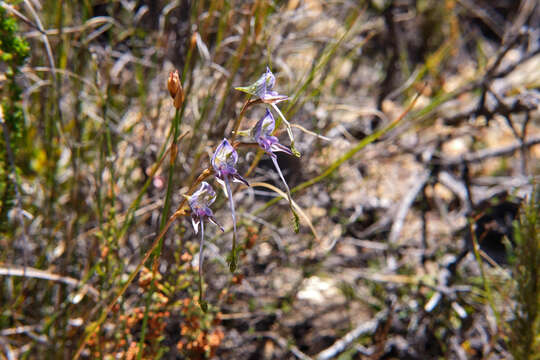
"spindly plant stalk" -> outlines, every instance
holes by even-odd
[[[298,217],[293,207],[290,189],[285,179],[279,166],[275,152],[284,152],[290,155],[293,155],[293,151],[280,143],[277,137],[273,136],[275,129],[275,120],[271,112],[267,110],[265,115],[260,119],[252,130],[252,135],[255,141],[259,144],[260,148],[266,152],[270,156],[275,167],[286,189],[290,208],[295,218],[295,229],[298,229]]]
[[[279,116],[282,120],[286,126],[287,132],[289,137],[291,141],[291,148],[292,152],[295,156],[300,157],[300,153],[295,149],[294,144],[294,138],[290,122],[288,121],[279,109],[275,103],[272,103],[271,105],[273,109],[277,112]]]
[[[177,70],[170,73],[167,84],[168,89],[173,101],[175,109],[175,115],[171,127],[171,131],[173,135],[170,154],[170,160],[166,194],[159,228],[160,232],[164,227],[168,218],[174,184],[174,173],[178,148],[178,134],[181,121],[180,110],[184,101],[184,95],[180,79]],[[155,279],[158,269],[159,260],[163,245],[163,238],[161,238],[155,252],[151,257],[153,261],[153,274],[149,290],[146,295],[146,301],[141,333],[141,337],[139,343],[139,348],[137,356],[137,360],[141,360],[142,356],[148,323],[148,318],[151,301],[152,296],[156,289]]]
[[[516,302],[514,309],[514,318],[510,324],[510,334],[508,345],[515,359],[534,360],[540,359],[540,232],[540,189],[537,183],[530,196],[529,201],[524,201],[518,220],[514,223],[515,257],[513,268],[513,279],[516,283],[516,288],[514,298]]]
[[[225,138],[215,151],[211,161],[215,172],[217,181],[222,185],[229,201],[229,205],[233,222],[233,239],[232,250],[229,262],[230,271],[234,272],[237,264],[236,253],[236,245],[237,239],[235,210],[234,203],[230,186],[230,181],[236,181],[249,186],[248,182],[242,177],[238,173],[235,166],[238,160],[238,155],[234,147],[230,144],[228,140]]]
[[[212,211],[209,206],[216,200],[216,194],[212,187],[208,183],[203,181],[199,189],[191,196],[186,196],[187,199],[192,212],[191,216],[193,228],[196,233],[199,231],[199,226],[201,231],[199,254],[199,302],[203,310],[206,311],[207,305],[203,298],[203,270],[204,248],[204,221],[208,220],[220,228],[222,232],[224,231],[223,227],[218,223],[214,216]]]
[[[224,182],[227,195],[231,212],[231,215],[233,223],[233,242],[232,247],[233,251],[233,255],[234,257],[236,247],[237,235],[236,219],[234,202],[233,200],[229,176],[225,176],[224,178]]]
[[[291,196],[290,189],[284,177],[277,161],[277,157],[275,156],[271,156],[272,161],[286,189],[287,194],[289,203],[292,211],[294,211],[292,207],[292,200]]]
[[[142,260],[138,264],[136,268],[131,272],[128,278],[119,291],[115,295],[109,303],[106,308],[103,309],[98,319],[86,327],[84,337],[81,342],[74,357],[74,360],[78,359],[81,355],[90,338],[97,332],[122,295],[126,292],[129,286],[134,280],[137,275],[149,259],[170,227],[178,217],[186,215],[185,205],[187,200],[187,196],[179,205],[177,209],[168,220],[164,227],[158,235],[153,241],[152,244],[145,254]],[[187,194],[191,194],[195,190],[196,186],[202,183],[208,177],[212,174],[211,169],[206,169],[199,175],[195,181],[191,184]],[[93,310],[89,315],[89,318],[94,312]]]
[[[199,300],[202,304],[203,300],[203,270],[204,248],[204,221],[200,221],[200,239],[199,260]]]

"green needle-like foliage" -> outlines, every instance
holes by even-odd
[[[17,35],[17,24],[15,18],[7,14],[6,10],[0,6],[0,68],[5,69],[6,82],[0,88],[2,113],[2,117],[9,134],[8,141],[14,156],[18,157],[19,150],[24,146],[26,134],[22,109],[20,105],[21,97],[21,90],[15,80],[20,68],[28,57],[30,49],[27,42]],[[15,193],[13,181],[17,181],[14,176],[9,177],[13,172],[13,168],[9,161],[5,134],[0,139],[0,234],[8,229],[7,218],[8,213],[13,206]],[[6,131],[2,126],[2,131]]]
[[[515,225],[515,237],[516,245],[514,271],[514,278],[517,282],[515,316],[514,320],[511,325],[510,349],[515,359],[521,359],[525,360],[540,359],[540,201],[540,189],[536,188],[536,194],[532,194],[530,199],[523,209],[519,221]]]

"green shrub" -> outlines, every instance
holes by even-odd
[[[529,201],[523,208],[518,222],[515,223],[515,236],[516,246],[514,264],[514,277],[517,287],[515,297],[516,303],[514,320],[511,325],[510,349],[515,359],[540,359],[540,221],[539,217],[540,211],[540,192],[538,187],[536,193],[533,192]]]
[[[15,18],[7,14],[5,9],[0,6],[0,72],[5,74],[5,79],[1,79],[0,86],[2,114],[2,121],[6,123],[2,128],[2,132],[7,130],[9,142],[15,158],[17,158],[18,150],[23,146],[26,135],[23,112],[20,105],[21,99],[21,90],[15,81],[16,76],[20,73],[20,68],[28,57],[30,48],[27,42],[17,35],[17,24]],[[15,190],[13,184],[14,178],[10,179],[10,173],[12,173],[12,165],[9,160],[7,151],[6,136],[2,135],[0,139],[0,233],[7,230],[7,216],[14,203]]]

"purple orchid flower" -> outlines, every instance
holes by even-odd
[[[252,135],[255,140],[264,151],[272,157],[276,157],[275,152],[281,151],[286,153],[290,155],[293,155],[292,151],[284,145],[280,144],[278,138],[272,135],[275,128],[275,120],[271,112],[267,109],[264,117],[260,119],[252,130]]]
[[[246,87],[236,87],[235,89],[249,94],[258,97],[262,102],[270,104],[274,104],[288,99],[288,96],[279,94],[278,92],[272,90],[275,84],[275,76],[271,71],[268,66],[265,73],[255,82],[251,85]]]
[[[235,258],[236,241],[237,235],[235,210],[230,183],[231,181],[239,182],[249,186],[249,184],[243,177],[239,175],[235,167],[238,160],[238,154],[234,148],[227,139],[224,139],[216,149],[212,158],[211,163],[216,175],[217,181],[223,186],[224,191],[228,198],[233,222],[233,250],[231,264],[232,271],[236,267]]]
[[[292,202],[289,187],[285,179],[279,166],[275,152],[284,152],[290,155],[294,155],[292,151],[284,145],[280,144],[278,138],[272,135],[275,128],[275,120],[271,112],[267,109],[264,117],[260,119],[252,130],[252,136],[262,149],[270,156],[277,171],[286,188],[289,202],[292,210]]]
[[[288,96],[279,94],[278,92],[272,90],[275,84],[275,76],[267,66],[265,73],[253,84],[247,87],[236,87],[235,89],[257,97],[264,103],[268,104],[275,110],[286,126],[288,135],[291,141],[291,145],[292,153],[297,156],[301,156],[294,147],[294,137],[292,131],[291,125],[279,109],[276,104],[282,101],[288,100]]]
[[[223,227],[218,223],[214,216],[212,210],[208,207],[216,200],[216,194],[211,185],[203,181],[197,191],[192,196],[186,196],[189,205],[191,209],[192,224],[196,234],[198,233],[200,227],[200,243],[199,266],[199,275],[202,280],[202,269],[204,254],[203,255],[204,245],[204,221],[207,220],[219,227],[222,232],[224,231]]]

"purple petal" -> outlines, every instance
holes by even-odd
[[[208,220],[215,225],[219,227],[222,232],[224,232],[224,228],[219,224],[213,215],[212,216],[208,216]]]
[[[262,137],[260,137],[257,142],[258,142],[259,145],[266,153],[271,154],[272,152],[271,148],[272,144],[273,143],[266,138]]]
[[[242,183],[247,186],[249,187],[250,186],[248,182],[242,176],[237,173],[231,175],[233,180],[233,181]]]
[[[267,108],[265,115],[259,120],[255,126],[252,131],[252,136],[258,143],[260,139],[271,135],[275,128],[275,120],[273,116]]]
[[[268,66],[266,68],[266,80],[267,90],[271,90],[274,87],[275,83],[275,77],[274,75]]]
[[[196,208],[202,208],[206,207],[210,205],[214,202],[216,198],[216,194],[214,190],[211,185],[204,181],[203,181],[200,186],[194,194],[190,197],[189,202],[190,207],[194,210]]]
[[[269,91],[271,92],[267,92],[261,96],[260,95],[261,100],[265,103],[272,104],[276,104],[280,102],[288,100],[288,96],[279,94],[278,93],[274,91]]]
[[[278,151],[284,152],[290,155],[294,156],[294,155],[290,149],[283,145],[278,142],[279,143],[276,143],[272,144],[271,148],[272,152],[280,152]]]
[[[197,216],[192,215],[192,225],[196,234],[198,233],[198,227],[200,222],[200,218]]]
[[[269,93],[275,84],[275,77],[271,71],[270,70],[268,66],[267,66],[265,74],[264,74],[259,78],[258,83],[260,83],[260,88],[257,89],[257,96],[259,96],[262,100],[266,95],[268,93]]]
[[[211,163],[214,169],[218,175],[226,175],[225,172],[231,170],[229,169],[234,168],[238,160],[238,155],[236,151],[233,146],[229,143],[227,139],[223,139],[223,140],[220,144],[216,149],[214,153],[212,158]]]

